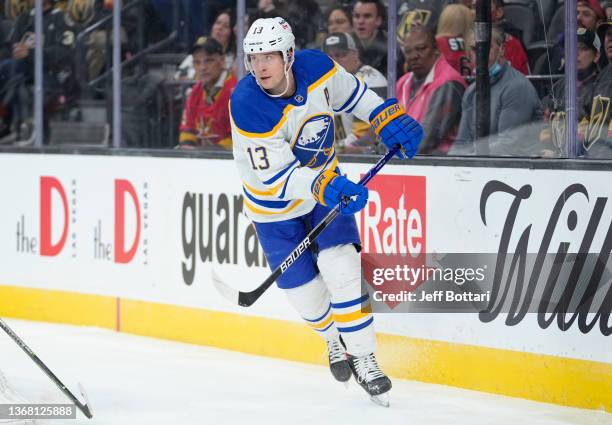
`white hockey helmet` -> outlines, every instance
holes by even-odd
[[[293,35],[291,27],[286,20],[280,17],[274,18],[262,18],[258,19],[251,25],[243,42],[244,58],[245,66],[252,74],[253,72],[249,59],[250,54],[274,52],[279,51],[282,53],[285,64],[292,62],[295,46],[295,36]]]

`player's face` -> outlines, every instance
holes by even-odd
[[[273,94],[279,94],[286,88],[285,75],[285,64],[281,52],[271,52],[269,53],[259,53],[249,55],[249,60],[256,77],[260,85],[266,90]]]
[[[196,78],[206,86],[210,86],[214,85],[221,75],[225,64],[225,61],[223,55],[217,54],[209,54],[201,49],[195,51],[193,55],[193,64],[196,74]]]
[[[347,32],[351,32],[352,30],[351,22],[342,10],[337,9],[332,12],[329,17],[327,22],[328,28],[328,33]]]
[[[232,28],[230,26],[230,18],[225,12],[217,17],[212,27],[211,36],[224,46],[228,45],[230,40]]]
[[[580,3],[577,6],[577,23],[579,27],[583,27],[594,31],[596,30],[597,24],[598,19],[596,13],[589,7],[584,4]]]
[[[377,30],[382,23],[382,18],[378,14],[376,5],[373,3],[366,3],[356,2],[353,13],[353,26],[359,38],[366,40],[372,38],[375,34]]]

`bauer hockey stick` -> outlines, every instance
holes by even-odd
[[[340,213],[340,204],[337,204],[309,234],[305,238],[273,272],[266,280],[255,289],[249,292],[244,292],[237,290],[223,282],[213,269],[212,272],[212,278],[215,288],[225,297],[233,303],[245,307],[249,307],[290,267],[297,258],[309,248],[319,235]],[[358,184],[365,186],[392,157],[401,149],[401,145],[394,145],[361,179]],[[343,202],[348,202],[348,200],[343,200]]]
[[[58,387],[76,406],[87,418],[91,419],[93,415],[89,406],[87,397],[83,387],[79,383],[79,389],[84,399],[84,402],[79,401],[73,394],[56,376],[25,343],[1,318],[0,321],[0,326],[19,346],[43,371]]]

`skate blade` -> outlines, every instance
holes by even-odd
[[[344,381],[343,384],[346,390],[347,389],[349,388],[349,384],[350,380],[348,381]]]
[[[388,393],[382,393],[384,394],[370,396],[371,401],[376,404],[387,408],[390,406]]]

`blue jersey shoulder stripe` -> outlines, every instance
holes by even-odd
[[[362,85],[362,90],[358,98],[358,99],[355,100],[353,105],[345,112],[350,113],[351,113],[356,106],[359,102],[367,90],[368,88],[367,84],[364,82]]]
[[[298,169],[300,167],[295,167],[289,174],[285,181],[281,192],[279,196],[280,199],[284,199],[286,189],[288,185],[289,180],[294,171]]]
[[[265,185],[269,185],[273,183],[279,179],[281,177],[298,162],[298,159],[296,159],[286,167],[280,171],[275,175],[269,179],[263,182]]]
[[[268,208],[283,208],[287,206],[291,201],[270,201],[262,200],[258,199],[253,196],[243,187],[243,191],[249,200],[260,206],[262,206]]]
[[[335,112],[340,112],[344,110],[353,100],[359,91],[361,87],[361,82],[353,75],[354,80],[355,78],[356,86],[348,100],[338,109],[334,109]]]

